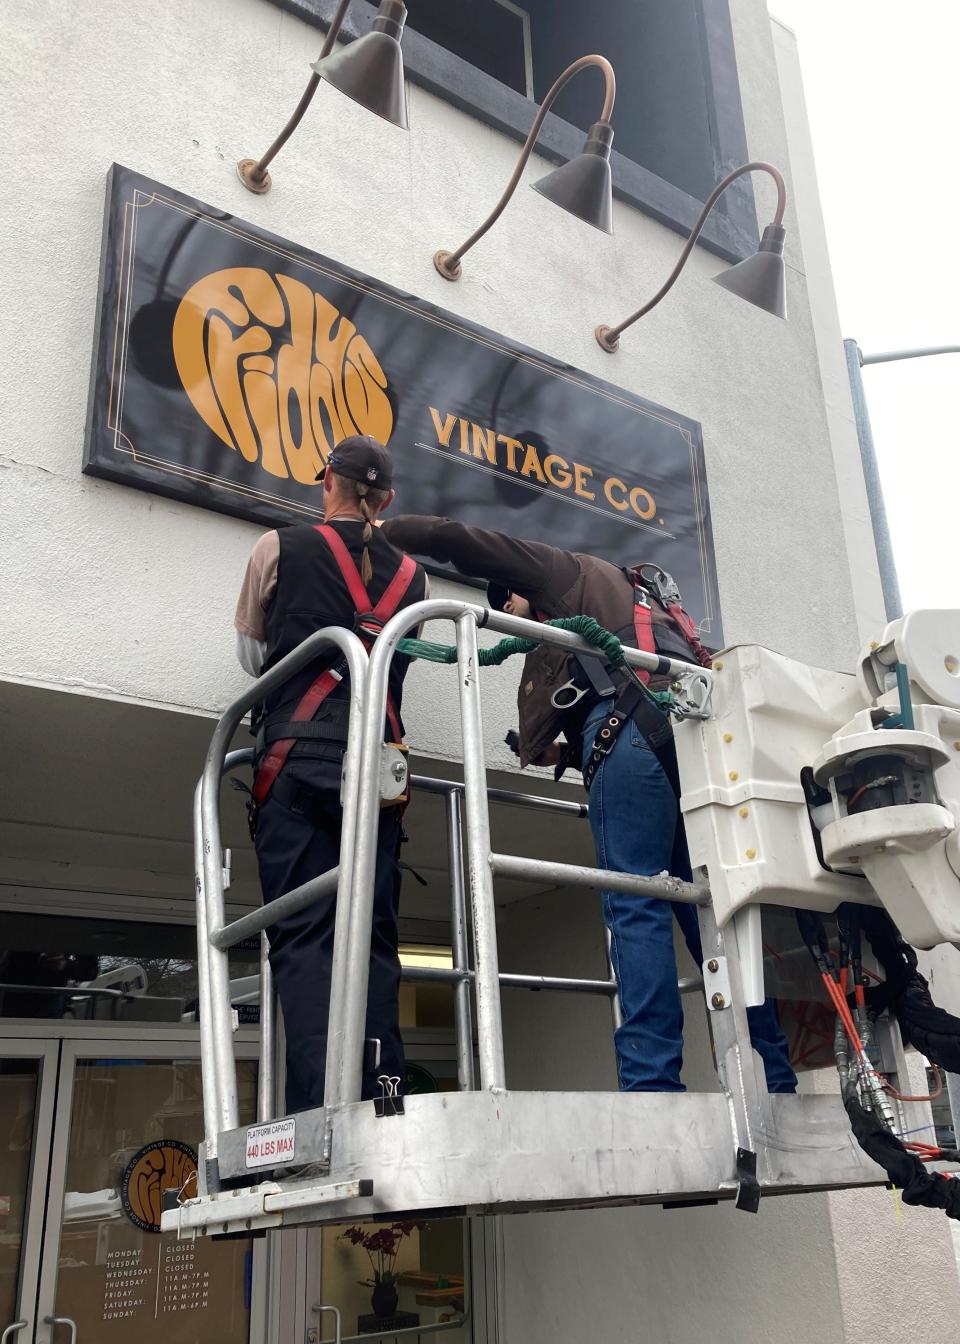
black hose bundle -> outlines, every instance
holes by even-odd
[[[943,1209],[948,1217],[960,1221],[960,1181],[939,1173],[928,1171],[916,1155],[907,1151],[900,1140],[884,1128],[872,1113],[864,1109],[853,1094],[844,1096],[844,1102],[854,1135],[863,1151],[886,1172],[892,1184],[901,1190],[904,1204]],[[944,1150],[945,1157],[954,1150]]]
[[[918,1048],[930,1061],[952,1072],[960,1071],[960,1020],[934,1005],[926,979],[919,973],[916,951],[904,941],[886,911],[848,903],[837,908],[837,921],[840,934],[840,972],[832,966],[826,932],[821,918],[812,912],[796,911],[799,930],[830,992],[833,982],[838,986],[831,994],[842,1020],[847,1005],[842,990],[849,958],[859,1003],[866,1005],[872,1018],[888,1008],[896,1015],[904,1040]],[[960,1162],[960,1150],[923,1143],[903,1143],[878,1116],[858,1101],[856,1070],[841,1069],[842,1096],[854,1136],[865,1153],[885,1171],[891,1184],[900,1189],[906,1204],[942,1209],[948,1217],[960,1221],[960,1180],[927,1169],[921,1159]],[[866,935],[886,975],[886,981],[864,993],[860,960],[861,933]],[[847,1016],[846,1032],[862,1052],[854,1026]]]
[[[904,942],[889,915],[879,908],[862,906],[843,906],[837,911],[840,917],[848,916],[857,921],[868,939],[886,974],[886,982],[869,990],[866,997],[871,1012],[878,1013],[889,1007],[895,1014],[904,1040],[935,1064],[951,1073],[960,1073],[960,1019],[937,1007],[930,996],[928,982],[917,969],[916,950]]]

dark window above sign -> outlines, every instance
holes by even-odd
[[[613,164],[615,194],[680,232],[687,232],[714,183],[747,155],[728,0],[606,0],[593,6],[570,0],[409,0],[404,52],[407,78],[520,140],[532,122],[532,102],[539,102],[562,70],[581,55],[595,52],[609,57],[618,76]],[[600,73],[585,70],[559,96],[540,136],[539,151],[559,162],[579,153],[586,128],[597,119],[603,98]],[[704,245],[730,261],[752,253],[759,237],[750,180],[740,179],[721,198],[701,239]],[[334,10],[335,0],[271,0],[283,8],[324,29]],[[377,5],[353,0],[342,31],[347,40],[368,31]],[[265,127],[266,142],[276,131]]]
[[[532,66],[530,5],[521,6],[501,0],[421,0],[418,4],[413,2],[408,8],[407,29],[422,34],[449,52],[522,94],[532,95]]]

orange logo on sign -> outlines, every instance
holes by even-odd
[[[175,1140],[159,1140],[145,1146],[136,1153],[125,1170],[121,1184],[121,1204],[128,1218],[144,1231],[160,1232],[163,1194],[167,1190],[183,1191],[185,1198],[196,1196],[197,1156],[187,1145]]]
[[[351,434],[368,434],[386,444],[393,428],[393,411],[387,393],[387,379],[373,350],[351,321],[324,298],[294,278],[247,266],[214,271],[194,284],[180,302],[173,325],[173,352],[181,382],[196,411],[221,441],[272,475],[312,486],[336,443]]]

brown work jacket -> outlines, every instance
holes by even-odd
[[[586,615],[633,645],[633,586],[625,571],[597,557],[562,550],[541,542],[521,540],[496,532],[462,524],[442,517],[403,515],[383,521],[382,531],[390,542],[403,551],[454,565],[464,575],[496,582],[527,599],[540,619]],[[520,766],[532,763],[557,739],[569,711],[557,710],[551,703],[551,695],[570,678],[569,654],[554,646],[542,645],[526,657],[518,693]],[[690,660],[691,653],[661,605],[651,597],[651,609],[657,650],[670,658]],[[651,677],[652,690],[667,685],[666,677]]]

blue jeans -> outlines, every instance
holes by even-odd
[[[606,889],[602,894],[604,918],[611,935],[611,958],[618,983],[623,1022],[614,1034],[621,1090],[681,1091],[682,1035],[683,1019],[671,922],[675,914],[695,963],[702,965],[702,950],[695,907]],[[637,726],[632,721],[623,727],[613,748],[596,773],[590,792],[590,820],[599,867],[651,877],[665,871],[690,881],[691,873],[677,800],[668,777]],[[747,1010],[752,1042],[762,1058],[769,1092],[795,1092],[796,1081],[773,999],[767,999],[764,1004]],[[597,705],[589,714],[583,729],[584,761],[589,753],[598,727],[613,705],[609,700]]]

